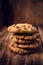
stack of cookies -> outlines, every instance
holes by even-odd
[[[8,31],[12,33],[11,34],[9,38],[10,42],[9,40],[9,49],[13,52],[17,54],[30,54],[28,53],[32,52],[38,48],[39,48],[40,44],[41,46],[40,36],[37,28],[33,26],[30,24],[14,24],[8,27]]]

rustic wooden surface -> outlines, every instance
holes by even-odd
[[[8,39],[9,39],[10,33],[7,31],[7,28],[5,28],[0,31],[0,65],[43,65],[43,48],[42,48],[43,46],[41,46],[38,51],[36,50],[36,52],[35,53],[32,53],[28,55],[19,55],[19,54],[14,54],[8,49]],[[42,45],[43,45],[43,44]]]

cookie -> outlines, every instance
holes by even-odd
[[[16,33],[17,34],[23,34],[21,33],[25,34],[29,34],[37,32],[37,29],[30,24],[18,24],[14,25],[16,24],[13,25],[8,27],[8,31],[11,32],[15,33],[14,34]]]
[[[24,40],[34,40],[40,36],[39,33],[37,33],[30,36],[30,35],[24,37]]]
[[[34,40],[30,41],[26,40],[27,41],[23,40],[19,39],[21,40],[17,40],[19,41],[15,44],[20,44],[24,45],[28,44],[29,45],[34,43]]]
[[[24,55],[24,54],[28,54],[33,52],[33,50],[28,50],[20,49],[19,54]]]
[[[14,53],[15,54],[21,54],[19,55],[28,54],[34,51],[32,50],[26,50],[15,47],[10,47],[10,51]]]

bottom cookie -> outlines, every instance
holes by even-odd
[[[10,51],[16,54],[22,54],[20,55],[28,54],[33,52],[33,50],[26,50],[15,47],[10,47]]]

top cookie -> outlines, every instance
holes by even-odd
[[[21,34],[26,34],[24,33],[29,34],[37,32],[37,29],[30,24],[25,24],[27,23],[23,24],[14,24],[8,27],[8,31],[13,33],[16,34],[16,33]]]

